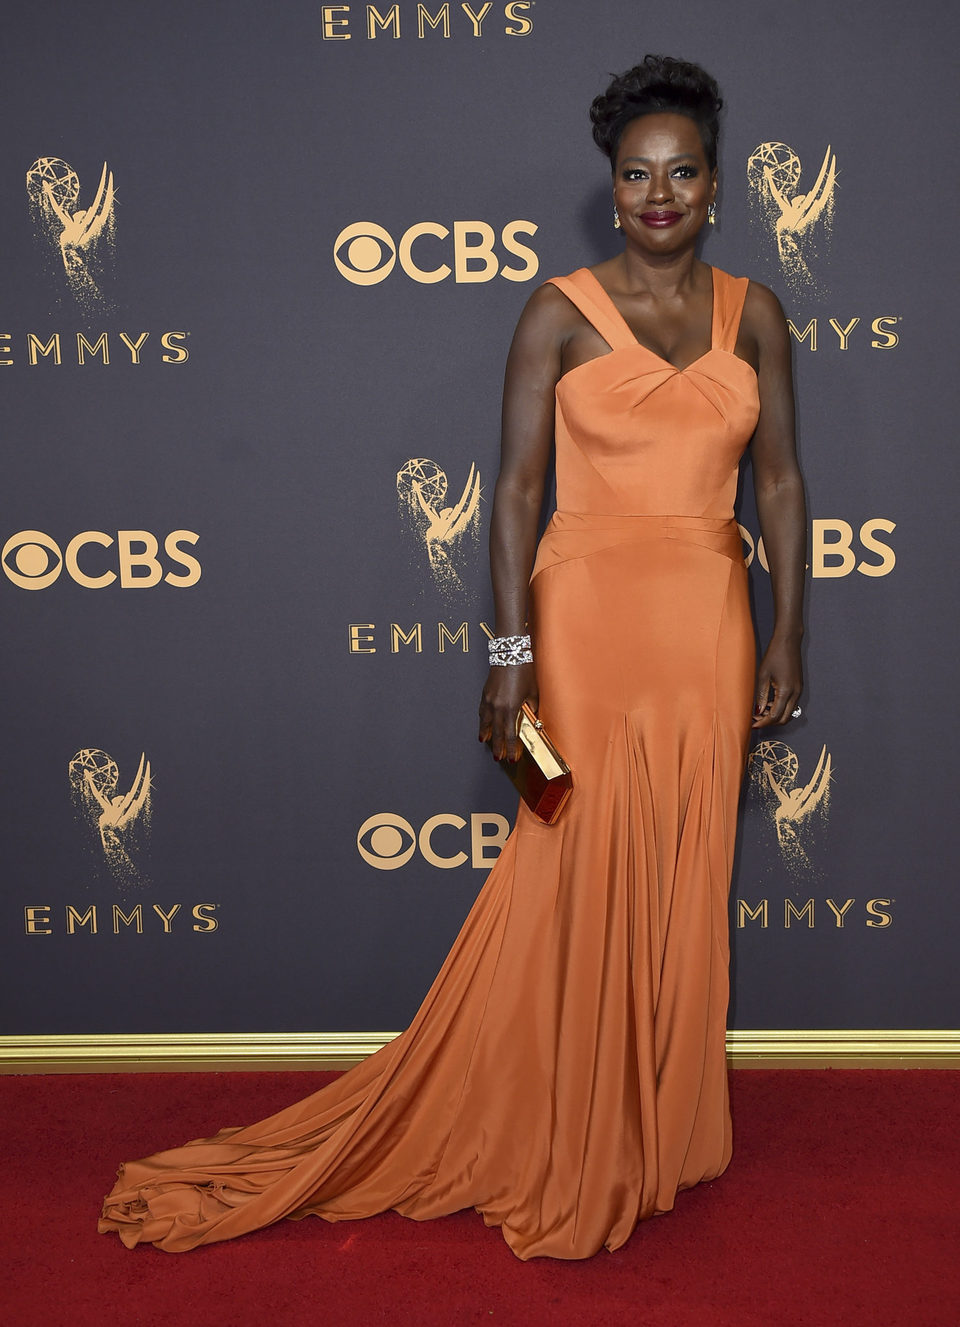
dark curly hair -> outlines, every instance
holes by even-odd
[[[723,104],[716,81],[698,65],[665,56],[647,54],[642,62],[614,79],[603,94],[594,99],[590,109],[594,141],[609,158],[614,169],[619,142],[626,125],[636,118],[653,113],[673,113],[688,116],[697,124],[711,171],[716,168],[719,131],[719,112]]]

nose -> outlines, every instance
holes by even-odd
[[[668,171],[664,171],[651,174],[648,190],[648,201],[657,204],[667,203],[673,199],[672,183]]]

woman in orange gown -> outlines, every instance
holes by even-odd
[[[321,1091],[263,1121],[126,1164],[105,1204],[99,1229],[175,1252],[240,1235],[287,1217],[359,1218],[389,1209],[423,1220],[473,1205],[519,1257],[581,1258],[623,1245],[640,1220],[671,1208],[678,1191],[722,1173],[732,1152],[725,1055],[728,962],[727,904],[739,792],[751,719],[756,727],[787,722],[799,697],[804,508],[794,449],[789,339],[780,306],[769,291],[699,262],[694,245],[716,196],[717,86],[695,65],[649,56],[593,105],[594,135],[612,158],[615,213],[626,247],[616,258],[548,283],[532,295],[518,326],[507,366],[501,467],[492,522],[491,552],[499,636],[531,636],[535,662],[494,663],[483,693],[480,733],[498,759],[516,756],[516,716],[522,700],[531,701],[574,771],[575,789],[556,826],[544,826],[521,804],[517,824],[412,1024],[391,1043]],[[755,681],[755,652],[741,542],[733,514],[739,462],[749,443],[774,595],[777,625]],[[536,528],[548,458],[556,446],[557,510],[536,549]],[[527,659],[527,642],[498,656]]]

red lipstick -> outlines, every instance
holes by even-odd
[[[682,215],[673,211],[648,211],[642,214],[640,218],[643,223],[654,228],[664,228],[673,225],[681,219]]]

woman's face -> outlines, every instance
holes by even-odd
[[[650,253],[669,254],[689,246],[706,221],[708,205],[716,196],[716,171],[710,171],[697,123],[688,116],[672,113],[655,113],[636,118],[627,124],[619,142],[614,177],[614,200],[626,239]]]

